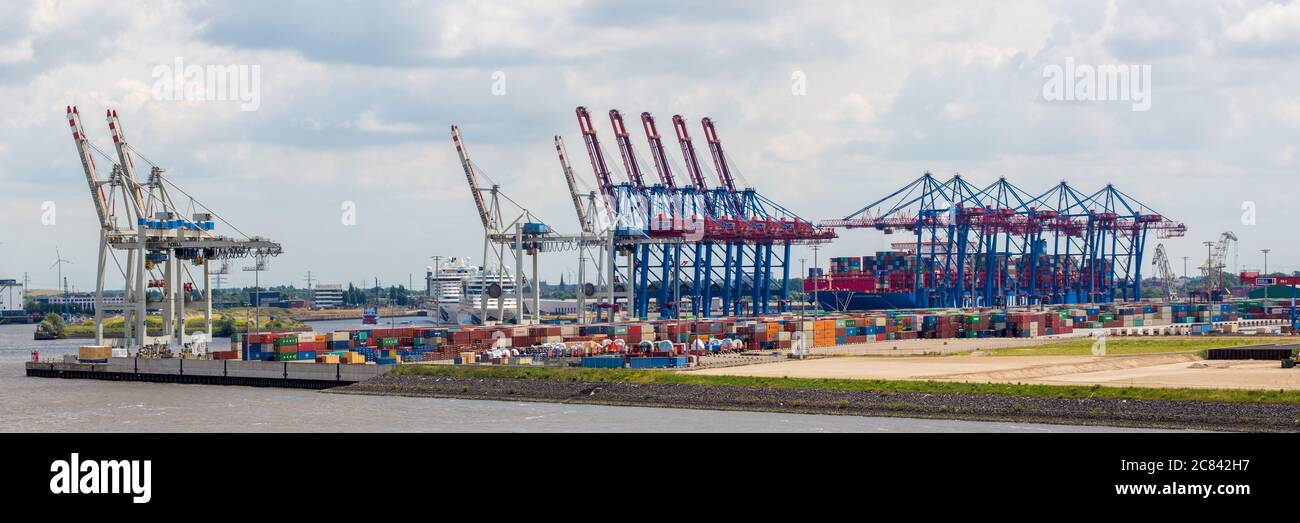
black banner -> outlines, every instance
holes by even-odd
[[[818,504],[819,508],[855,502],[843,494],[868,492],[877,500],[924,502],[939,496],[945,503],[1067,499],[1085,501],[1089,507],[1132,506],[1188,510],[1267,503],[1291,496],[1295,486],[1288,478],[1300,464],[1291,448],[1295,436],[1262,434],[889,434],[885,435],[587,434],[567,435],[315,434],[12,434],[3,436],[12,452],[6,467],[4,496],[12,503],[67,509],[107,510],[113,514],[155,513],[205,502],[229,510],[263,504],[268,500],[296,500],[292,511],[329,513],[382,500],[466,502],[500,496],[557,496],[556,501],[594,496],[611,488],[644,487],[671,497],[698,498],[700,493],[759,492],[770,489],[832,494]]]

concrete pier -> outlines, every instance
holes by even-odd
[[[45,362],[26,362],[26,376],[77,379],[94,379],[118,381],[234,385],[322,389],[363,381],[387,372],[392,365],[366,365],[326,364],[310,362],[276,362],[229,360],[156,359],[138,358],[110,358],[107,363]]]

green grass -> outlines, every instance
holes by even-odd
[[[1106,341],[1106,355],[1132,355],[1168,352],[1201,351],[1212,348],[1275,343],[1294,343],[1300,340],[1295,337],[1203,337],[1182,336],[1178,337],[1109,337]],[[1089,338],[1050,343],[1042,345],[984,350],[980,352],[996,356],[1084,356],[1091,355],[1091,348],[1094,340]]]
[[[952,393],[1009,395],[1039,397],[1233,402],[1284,404],[1300,404],[1300,391],[1122,387],[970,383],[934,381],[910,381],[731,376],[714,376],[683,372],[638,370],[486,366],[404,365],[391,370],[394,375],[521,379],[584,382],[672,383],[714,386],[816,389],[842,391],[868,391],[882,393]]]

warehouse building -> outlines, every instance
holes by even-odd
[[[314,306],[322,308],[333,308],[343,306],[343,289],[341,284],[319,284],[314,291]]]
[[[13,279],[2,279],[0,282],[0,315],[9,316],[22,315],[24,308],[24,295],[22,285]]]

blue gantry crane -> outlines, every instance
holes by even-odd
[[[787,310],[789,298],[789,258],[792,244],[830,241],[836,234],[813,224],[750,188],[737,188],[731,168],[711,118],[701,121],[720,184],[710,189],[683,117],[675,114],[673,123],[691,184],[678,185],[673,177],[671,163],[652,115],[646,111],[640,116],[660,183],[648,184],[622,117],[617,110],[610,111],[610,118],[628,182],[615,182],[586,107],[575,110],[603,201],[613,224],[617,250],[635,260],[628,275],[633,316],[646,319],[653,308],[661,318],[682,314],[682,302],[688,301],[691,313],[698,316],[760,314],[774,311]],[[720,309],[714,309],[715,300],[720,301]]]
[[[1183,236],[1186,226],[1171,220],[1109,184],[1094,193],[1082,193],[1064,181],[1035,197],[1002,177],[982,189],[969,183],[960,174],[943,181],[927,173],[842,219],[822,221],[823,227],[872,228],[889,234],[903,230],[916,236],[910,249],[913,261],[912,288],[914,304],[919,307],[992,306],[1045,303],[1081,303],[1138,299],[1141,295],[1141,264],[1149,233],[1154,230],[1162,238]]]

